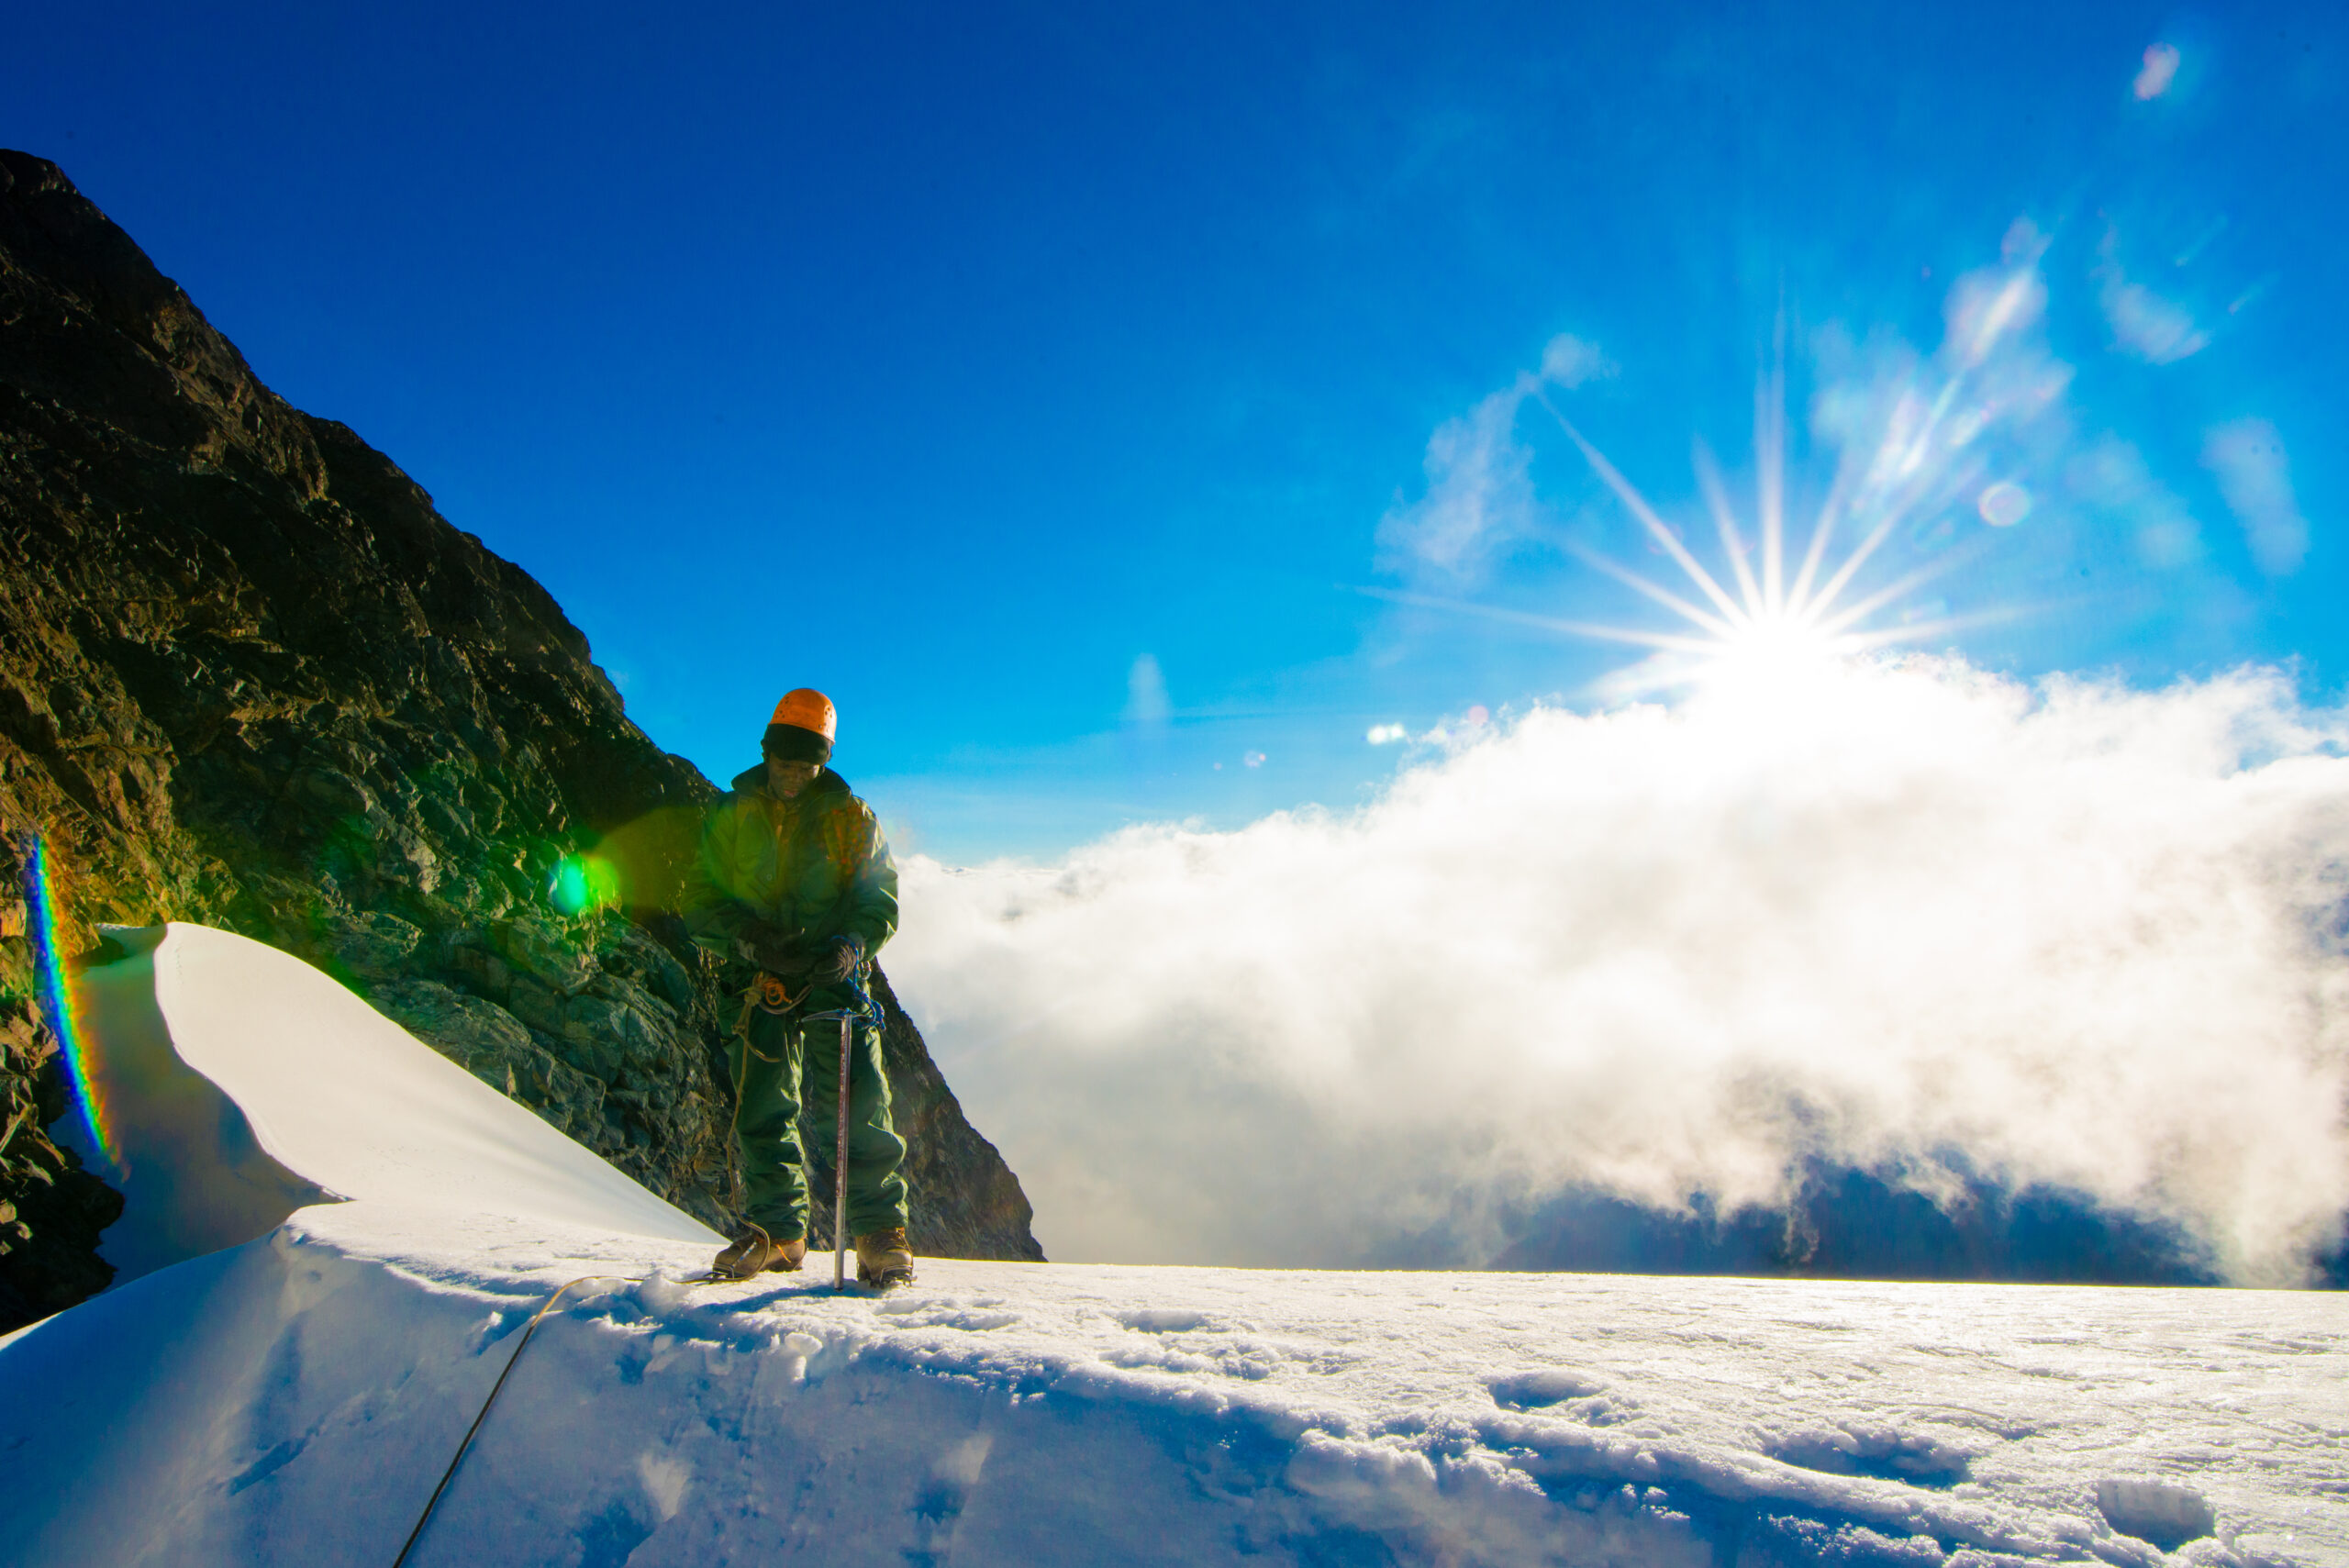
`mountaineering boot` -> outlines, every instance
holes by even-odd
[[[913,1259],[904,1227],[894,1227],[858,1236],[855,1240],[858,1262],[857,1275],[859,1284],[884,1289],[914,1283]]]
[[[754,1222],[745,1221],[712,1264],[711,1276],[718,1279],[748,1280],[763,1272],[795,1272],[800,1268],[807,1250],[804,1238],[796,1237],[778,1242]]]

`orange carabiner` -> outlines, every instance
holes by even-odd
[[[762,972],[756,981],[759,1006],[770,1013],[781,1013],[797,1005],[808,993],[805,988],[798,996],[793,996],[782,978],[770,973]]]

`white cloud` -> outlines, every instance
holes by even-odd
[[[2208,346],[2211,339],[2187,307],[2129,278],[2118,258],[2118,237],[2109,232],[2100,249],[2101,259],[2094,272],[2099,286],[2099,303],[2118,347],[2152,364],[2170,364],[2191,356]]]
[[[1596,346],[1564,333],[1546,345],[1539,373],[1522,373],[1512,384],[1480,401],[1469,413],[1447,421],[1430,437],[1424,462],[1428,487],[1419,500],[1392,508],[1379,526],[1380,566],[1416,579],[1431,575],[1453,587],[1475,579],[1493,558],[1530,532],[1540,513],[1529,474],[1531,453],[1516,439],[1516,422],[1521,405],[1546,383],[1570,389],[1614,371]]]
[[[2205,348],[2210,340],[2186,308],[2137,284],[2119,280],[2117,276],[2107,281],[2100,294],[2102,307],[2119,345],[2147,362],[2165,365],[2187,358]]]
[[[1560,334],[1546,345],[1540,372],[1542,379],[1570,390],[1614,373],[1615,368],[1597,346],[1571,334]]]
[[[2028,218],[2017,218],[2003,236],[1999,262],[1967,272],[1952,283],[1943,300],[1944,337],[1929,355],[1882,329],[1856,341],[1837,323],[1820,328],[1811,342],[1818,380],[1808,408],[1813,451],[1835,454],[1833,500],[1818,512],[1789,517],[1789,549],[1799,553],[1822,514],[1834,551],[1822,557],[1820,577],[1831,583],[1845,554],[1887,528],[1898,529],[1898,540],[1849,584],[1853,599],[1898,576],[1901,550],[1909,566],[1965,539],[1969,517],[1987,529],[2010,529],[2043,513],[2040,503],[2076,432],[2067,398],[2074,368],[2051,351],[2043,328],[2049,293],[2041,264],[2050,239]],[[1916,603],[1905,598],[1886,606],[1876,626],[1902,615]],[[1668,676],[1674,665],[1664,660],[1647,680]]]
[[[1904,1170],[1927,1187],[1947,1151],[2005,1181],[2057,1183],[2189,1228],[2239,1280],[2288,1281],[2349,1202],[2349,973],[2339,921],[2349,870],[2349,771],[2337,722],[2302,710],[2279,675],[2252,673],[2149,695],[2062,680],[2035,693],[1960,664],[1917,661],[1755,691],[1700,690],[1683,705],[1588,715],[1542,708],[1400,776],[1382,800],[1354,815],[1279,814],[1234,833],[1138,828],[1089,847],[1057,869],[953,872],[915,857],[892,970],[964,1100],[1023,1175],[1049,1251],[1061,1258],[1348,1264],[1432,1227],[1473,1225],[1480,1207],[1583,1183],[1659,1207],[1707,1193],[1726,1206],[1775,1200],[1806,1157]]]
[[[2166,93],[2174,82],[2180,61],[2180,54],[2176,46],[2157,41],[2144,50],[2142,59],[2142,66],[2132,83],[2134,95],[2140,101],[2149,101]]]
[[[1424,462],[1428,485],[1420,500],[1390,511],[1378,528],[1382,565],[1414,577],[1429,571],[1455,581],[1473,577],[1497,546],[1523,536],[1537,509],[1529,475],[1531,452],[1515,439],[1515,421],[1526,392],[1522,384],[1488,395],[1466,415],[1446,421],[1431,436]]]
[[[2165,571],[2199,562],[2203,554],[2199,526],[2185,501],[2155,477],[2138,447],[2108,434],[2074,455],[2065,466],[2065,487],[2075,499],[2117,517],[2133,529],[2137,554],[2145,565]]]
[[[2038,266],[2050,240],[2026,218],[2018,218],[2003,237],[2001,265],[1968,272],[1954,283],[1943,304],[1946,327],[1943,358],[1956,367],[1970,368],[1984,363],[2001,345],[2020,337],[2043,318],[2048,292]]]
[[[2264,418],[2245,417],[2206,431],[2203,462],[2215,473],[2223,497],[2240,522],[2257,567],[2268,576],[2288,575],[2302,564],[2309,544],[2310,526],[2298,508],[2283,439],[2274,425]]]
[[[1128,684],[1130,695],[1122,716],[1126,723],[1148,728],[1163,727],[1171,717],[1172,708],[1161,665],[1154,655],[1146,652],[1138,656],[1130,667]]]
[[[1944,304],[1946,338],[1930,359],[1887,337],[1855,346],[1831,329],[1816,340],[1822,374],[1811,408],[1811,430],[1820,444],[1838,450],[1851,481],[1847,510],[1861,520],[1888,513],[1913,518],[1962,508],[1995,529],[2092,512],[2121,529],[2138,563],[2165,573],[2210,565],[2202,528],[2188,503],[2159,475],[2137,445],[2112,434],[2084,430],[2069,395],[2074,369],[2050,351],[2042,326],[2049,295],[2041,265],[2050,241],[2025,218],[2008,229],[2000,263],[1967,273],[1952,285]],[[2202,348],[2207,339],[2183,314],[2163,322],[2149,295],[2124,295],[2114,236],[2107,234],[2097,268],[2125,346],[2146,359],[2174,359]],[[2262,513],[2280,550],[2289,540],[2290,524],[2271,506]]]

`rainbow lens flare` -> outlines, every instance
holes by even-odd
[[[91,1142],[117,1169],[124,1165],[111,1133],[95,1060],[95,1038],[78,997],[75,980],[67,966],[60,935],[66,898],[44,840],[36,832],[18,840],[19,862],[38,998],[61,1044],[72,1096]]]

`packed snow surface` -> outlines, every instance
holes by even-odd
[[[180,950],[168,1023],[191,1064],[261,1011],[314,1017],[317,1032],[273,1058],[274,1074],[369,1084],[360,1093],[215,1080],[234,1103],[273,1095],[257,1137],[296,1174],[357,1200],[302,1208],[265,1237],[161,1269],[0,1344],[0,1450],[19,1501],[0,1559],[13,1562],[391,1562],[533,1312],[559,1284],[586,1277],[533,1338],[410,1560],[411,1563],[1056,1562],[1545,1563],[1706,1568],[1826,1562],[1965,1568],[2018,1561],[2349,1563],[2349,1418],[2342,1297],[2297,1293],[1804,1283],[1572,1275],[1318,1273],[922,1261],[918,1285],[886,1296],[831,1294],[828,1269],[721,1287],[684,1283],[710,1250],[584,1152],[514,1134],[462,1073],[423,1094],[364,1019],[380,1080],[358,1079],[331,982],[267,950],[176,927],[157,953]],[[440,1173],[407,1182],[381,1149],[428,1151]],[[305,1165],[312,1148],[346,1162],[339,1188]],[[201,984],[213,963],[241,965],[230,984]]]

